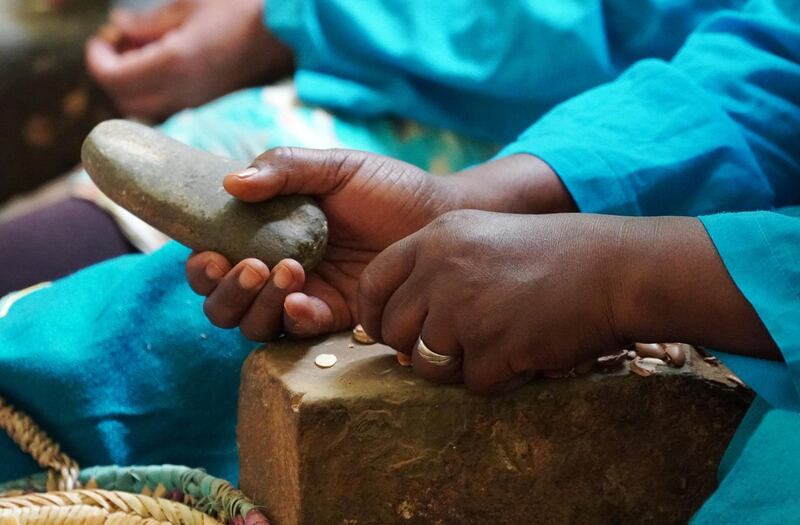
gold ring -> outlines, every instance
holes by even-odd
[[[417,342],[417,350],[421,358],[432,365],[439,366],[447,366],[456,360],[458,356],[440,354],[433,351],[425,344],[420,337]]]

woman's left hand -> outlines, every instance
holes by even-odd
[[[577,214],[541,215],[517,215],[472,211],[449,212],[418,232],[390,246],[369,265],[361,277],[358,299],[359,316],[367,332],[374,338],[405,354],[411,354],[415,372],[434,382],[464,382],[469,390],[488,394],[519,385],[538,371],[570,368],[582,360],[621,348],[614,326],[615,294],[620,278],[619,240],[626,218]],[[421,356],[418,337],[424,342],[423,353],[427,350],[450,357],[437,365]]]

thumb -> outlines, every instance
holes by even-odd
[[[289,147],[281,147],[269,150],[255,159],[249,168],[226,176],[223,183],[226,190],[238,199],[248,202],[258,202],[280,195],[298,194],[324,197],[337,192],[357,172],[369,156],[366,152],[338,149],[321,150]]]
[[[190,3],[184,0],[176,0],[163,7],[150,11],[139,13],[124,9],[115,9],[110,16],[110,24],[119,30],[125,39],[136,45],[143,45],[160,39],[168,32],[182,25],[190,11]]]

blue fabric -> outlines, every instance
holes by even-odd
[[[295,51],[298,67],[295,79],[303,102],[357,115],[397,115],[492,141],[508,142],[555,104],[613,78],[635,61],[645,57],[670,58],[697,24],[719,9],[741,7],[741,0],[447,0],[286,0],[265,3],[266,24]]]
[[[134,255],[112,260],[78,273],[17,301],[0,321],[0,394],[38,421],[82,466],[174,463],[206,467],[210,473],[236,481],[238,473],[235,425],[240,366],[256,344],[243,338],[238,332],[216,329],[202,315],[202,300],[187,287],[182,268],[189,251],[174,242],[152,256]],[[41,470],[0,431],[0,480],[14,479]]]
[[[631,215],[694,215],[770,208],[789,205],[800,201],[800,147],[796,144],[800,122],[800,4],[797,0],[754,0],[741,10],[718,13],[694,32],[672,61],[642,60],[614,82],[597,88],[556,107],[517,139],[499,154],[530,153],[543,158],[559,175],[582,211]]]
[[[794,412],[774,409],[761,413],[753,432],[742,446],[735,462],[721,482],[717,491],[703,506],[690,521],[692,525],[716,525],[726,523],[732,524],[765,525],[800,523],[800,498],[797,491],[800,486],[800,440],[796,439],[800,432],[800,415]]]
[[[706,216],[701,218],[733,280],[754,308],[783,354],[785,363],[766,362],[741,356],[725,356],[725,362],[774,407],[800,412],[800,283],[800,208],[782,209],[778,212],[754,212]]]

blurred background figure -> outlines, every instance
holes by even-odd
[[[112,103],[90,78],[84,65],[84,47],[86,40],[104,23],[110,7],[151,7],[157,4],[156,0],[30,0],[4,0],[0,6],[0,146],[0,204],[19,192],[29,191],[72,168],[78,161],[80,142],[93,125],[116,114]]]
[[[65,93],[55,96],[57,82],[38,78],[18,83],[11,91],[32,106],[32,116],[15,116],[11,125],[24,121],[27,131],[3,134],[27,137],[27,146],[10,145],[10,165],[20,165],[15,192],[27,189],[76,162],[80,142],[93,123],[113,115],[86,80],[75,52],[86,38],[85,57],[88,71],[121,113],[155,123],[166,117],[159,129],[177,140],[222,155],[247,161],[274,146],[358,149],[397,158],[434,173],[450,173],[485,161],[556,104],[614,78],[642,58],[670,59],[696,25],[718,10],[741,5],[741,0],[676,0],[580,2],[570,9],[531,0],[451,0],[434,4],[426,1],[262,0],[179,0],[160,2],[132,2],[104,17],[103,13],[122,4],[102,2],[16,2],[6,9],[13,28],[32,42],[48,41],[44,33],[68,32],[71,42],[53,46],[72,50],[72,68]],[[14,246],[0,252],[0,294],[64,275],[107,258],[138,251],[150,253],[168,239],[107,200],[81,173],[63,191],[0,210],[0,246]],[[27,57],[19,62],[27,75],[49,60]],[[39,37],[27,30],[34,23],[51,25]],[[27,164],[20,153],[29,149]],[[47,167],[31,164],[48,161]]]

